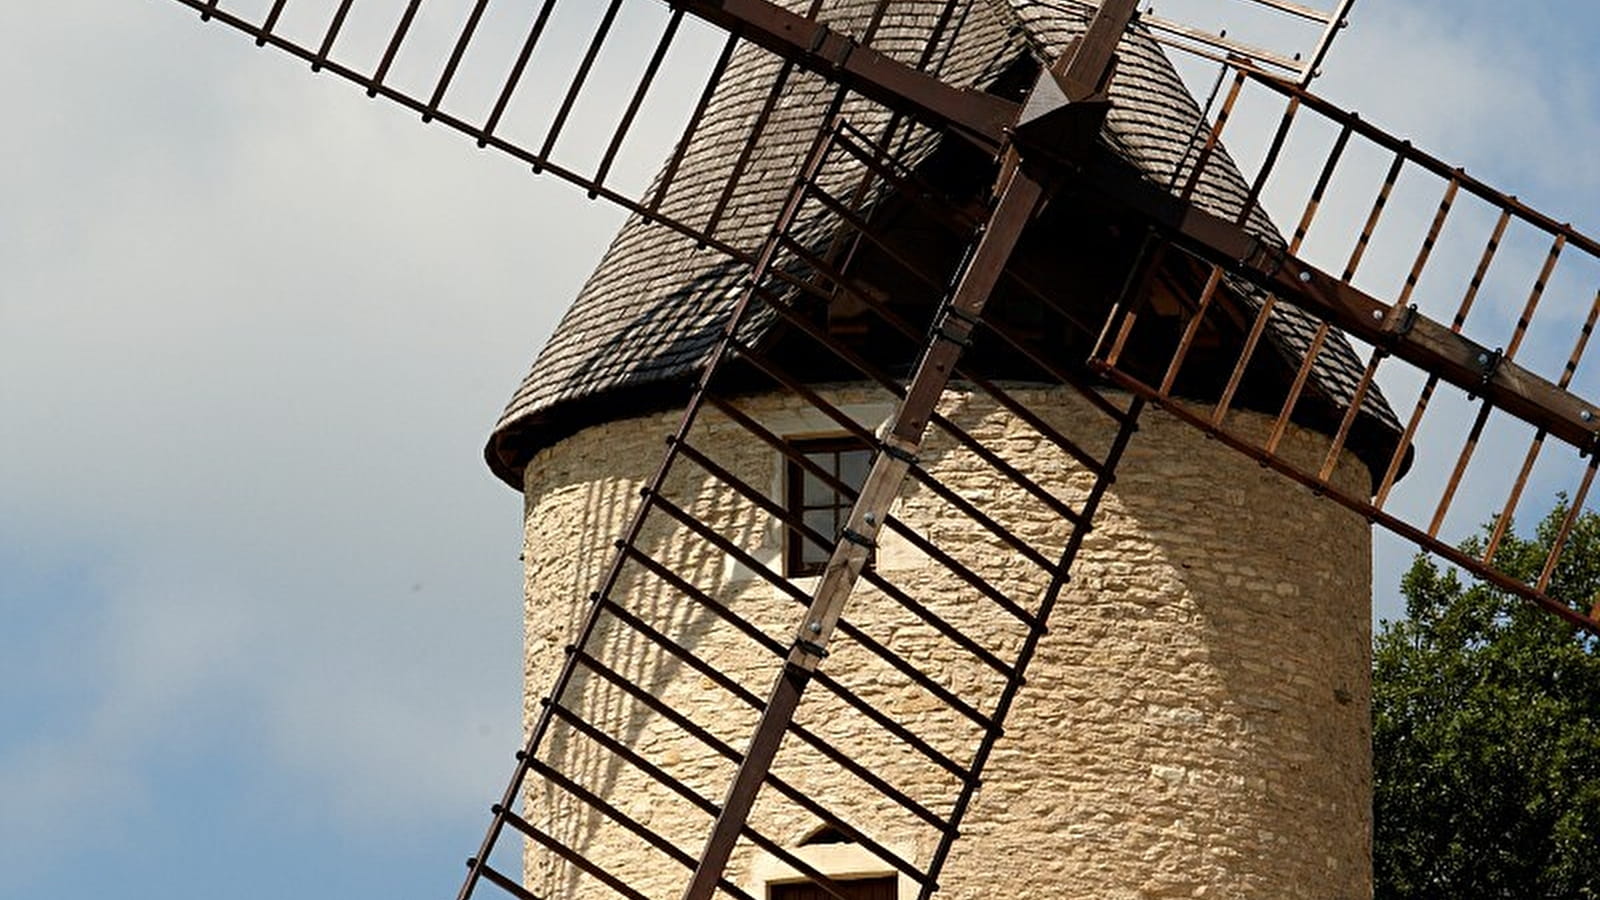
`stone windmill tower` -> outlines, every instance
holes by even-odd
[[[1530,430],[1521,475],[1499,479],[1508,521],[1542,455],[1576,461],[1575,517],[1595,473],[1593,408],[1570,389],[1600,303],[1592,294],[1578,342],[1548,381],[1515,359],[1563,254],[1596,260],[1600,246],[1304,90],[1350,3],[1325,10],[1274,0],[1252,2],[1316,24],[1318,38],[1301,62],[1134,11],[1127,1],[859,0],[528,4],[526,31],[483,118],[450,105],[452,80],[490,4],[477,0],[431,90],[398,89],[385,79],[422,6],[395,3],[393,32],[367,64],[336,54],[352,0],[343,0],[318,40],[296,41],[275,31],[283,0],[254,20],[213,1],[180,1],[628,209],[630,217],[493,430],[487,461],[527,502],[529,741],[461,895],[492,887],[521,898],[1062,896],[1362,896],[1370,893],[1368,707],[1370,523],[1375,522],[1587,629],[1595,619],[1545,591],[1562,544],[1533,585],[1493,569],[1495,535],[1480,558],[1451,548],[1439,531],[1493,414]],[[1552,241],[1515,326],[1498,345],[1466,337],[1466,320],[1512,226]],[[1477,412],[1431,513],[1388,503],[1432,407],[1458,391]],[[1356,276],[1401,176],[1438,185],[1437,210],[1408,241],[1416,250],[1402,288],[1378,298]],[[1493,209],[1487,242],[1451,311],[1419,309],[1418,285],[1458,199]],[[1304,243],[1354,147],[1390,155],[1342,260],[1318,267]],[[575,161],[557,146],[614,41],[648,32],[609,135]],[[642,109],[664,94],[683,94],[681,133],[652,179],[631,190],[608,177]],[[572,68],[533,139],[510,134],[531,65],[564,48]],[[1276,99],[1284,113],[1243,168],[1222,148],[1222,131],[1245,95]],[[1220,58],[1229,91],[1208,116],[1165,56],[1168,42]],[[657,75],[695,38],[709,38],[700,88],[662,87]],[[1280,169],[1305,203],[1291,234],[1281,233],[1262,207]],[[1415,376],[1410,416],[1397,416],[1376,385],[1384,364]],[[526,838],[523,876],[509,875],[489,854],[508,831]],[[1295,135],[1320,128],[1329,138],[1302,173]],[[589,29],[573,40],[561,16],[575,9]]]

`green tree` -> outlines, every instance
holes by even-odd
[[[1464,583],[1456,573],[1420,556],[1401,582],[1407,618],[1381,624],[1374,646],[1373,732],[1375,791],[1375,874],[1378,898],[1600,898],[1600,648],[1595,638],[1500,589],[1480,582]],[[1589,602],[1600,594],[1600,516],[1588,511],[1579,517],[1551,582],[1551,595]],[[1498,568],[1527,582],[1537,578],[1567,510],[1564,498],[1529,537],[1506,536],[1494,559]],[[1461,549],[1480,555],[1486,538],[1478,536]]]

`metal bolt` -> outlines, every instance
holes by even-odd
[[[1476,359],[1477,363],[1481,365],[1486,365],[1490,358],[1488,353],[1480,352]]]
[[[1312,279],[1312,273],[1308,270],[1303,270],[1298,275],[1298,280],[1304,283],[1309,283]]]
[[[822,629],[821,623],[817,621],[813,621],[808,624],[807,628],[810,633],[815,635],[820,633]]]
[[[1384,316],[1384,312],[1380,309],[1373,309],[1370,314],[1372,319],[1377,320],[1381,320]]]
[[[1583,421],[1588,422],[1592,421],[1594,418],[1594,414],[1591,410],[1585,409],[1580,412],[1580,417]]]
[[[865,524],[870,526],[876,524],[877,520],[875,514],[871,512],[866,512],[863,517]]]

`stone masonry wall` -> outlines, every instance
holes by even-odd
[[[1370,535],[1366,522],[1155,410],[1144,415],[1033,662],[941,879],[941,896],[960,898],[1370,897],[1369,615]],[[677,420],[675,413],[620,420],[585,430],[540,453],[527,469],[527,716],[533,722],[599,579]],[[751,556],[742,562],[711,548],[671,516],[653,514],[638,544],[683,579],[786,645],[803,607],[750,567],[778,563],[784,533],[770,516],[683,460],[664,493]],[[638,563],[628,563],[614,593],[638,617],[763,698],[779,670],[779,657]],[[562,701],[715,804],[720,802],[735,765],[605,678],[584,670]],[[604,618],[591,654],[736,750],[742,750],[759,713],[639,634]],[[700,851],[711,820],[703,810],[624,765],[597,743],[558,724],[539,756],[691,855]],[[814,683],[798,721],[941,818],[949,813],[960,785],[950,773]],[[933,828],[795,737],[787,739],[774,771],[918,867],[926,866],[938,842]],[[980,726],[854,641],[840,638],[822,669],[963,766],[978,745]],[[527,817],[652,897],[676,900],[688,870],[545,782],[530,780]],[[874,588],[860,587],[845,615],[866,633],[987,713],[1004,678]],[[1013,659],[1026,631],[1021,623],[903,538],[888,536],[876,554],[877,571],[998,656]],[[911,528],[1032,609],[1049,578],[923,486],[910,487],[893,512]],[[1063,520],[945,435],[933,433],[922,466],[1052,559],[1068,534]],[[987,397],[951,393],[941,412],[1075,508],[1091,482],[1089,473]],[[690,441],[753,486],[779,498],[779,454],[709,409]],[[1098,455],[1112,435],[1109,423],[1067,390],[1016,387],[1013,394]],[[530,889],[551,900],[615,895],[541,847],[530,845],[525,866]],[[759,798],[751,823],[784,846],[797,846],[822,823],[768,787]],[[747,397],[741,407],[776,432],[794,436],[838,431],[789,397]],[[788,869],[742,841],[728,877],[757,897]],[[822,393],[872,427],[889,411],[884,396],[847,385]],[[1321,457],[1327,438],[1292,428],[1285,451]],[[891,864],[851,847],[854,862],[837,874],[889,874]],[[1364,489],[1368,472],[1347,453],[1337,475],[1350,490]],[[1265,428],[1266,418],[1241,412],[1238,426]],[[911,879],[902,877],[901,897],[916,896]]]

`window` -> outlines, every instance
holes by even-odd
[[[786,464],[784,487],[786,508],[809,528],[828,539],[835,539],[848,519],[853,499],[791,459]],[[791,445],[813,463],[853,490],[858,490],[865,480],[872,456],[872,449],[854,437],[794,440]],[[830,555],[831,546],[820,545],[792,528],[786,537],[784,550],[786,575],[793,577],[815,575],[822,571]]]
[[[837,829],[824,825],[789,850],[806,868],[824,875],[836,884],[846,900],[898,900],[917,896],[917,886],[907,874],[895,872],[878,853],[871,852],[852,842]],[[750,895],[768,900],[835,900],[835,896],[812,883],[795,867],[768,853],[758,853],[752,862]],[[888,852],[909,860],[916,857],[914,848],[891,845],[885,848]]]
[[[853,900],[897,900],[897,877],[892,876],[843,880],[838,882],[843,894]],[[832,895],[809,883],[794,884],[775,884],[770,887],[769,900],[833,900]]]

